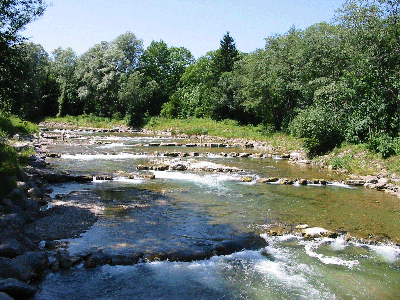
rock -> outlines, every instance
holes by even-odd
[[[184,146],[189,147],[195,147],[198,145],[194,143],[189,143]]]
[[[279,225],[269,228],[268,233],[269,235],[274,236],[281,236],[287,234],[291,232],[291,228],[285,225]]]
[[[49,269],[49,261],[48,254],[45,252],[28,252],[15,258],[13,259],[16,263],[30,268],[34,271],[35,275],[36,276]]]
[[[9,193],[8,197],[9,199],[14,205],[18,206],[24,210],[28,209],[27,208],[27,202],[28,198],[27,197],[20,189],[16,188],[14,189],[13,189],[11,193]]]
[[[86,259],[84,263],[84,267],[88,269],[92,269],[102,265],[109,264],[111,260],[112,259],[105,254],[101,252],[98,252],[91,255],[87,258]]]
[[[171,170],[182,171],[186,170],[187,168],[187,166],[181,163],[176,163],[178,164],[171,165],[170,168]]]
[[[153,174],[143,174],[141,175],[143,179],[150,180],[155,179],[155,175]]]
[[[150,167],[149,166],[139,165],[137,166],[137,170],[150,170]]]
[[[41,198],[43,197],[43,193],[40,191],[35,187],[34,188],[30,188],[27,192],[28,196],[30,197],[37,198]]]
[[[305,238],[317,238],[323,236],[327,236],[331,234],[332,233],[323,228],[315,227],[311,227],[313,228],[308,228],[302,229],[302,233]]]
[[[116,255],[111,257],[110,265],[112,266],[119,265],[133,265],[138,263],[140,259],[143,255],[141,254],[133,253],[135,254],[127,255]]]
[[[274,183],[279,181],[279,178],[275,177],[272,177],[268,178],[263,178],[259,179],[259,181],[257,182],[262,183]]]
[[[361,180],[347,180],[346,179],[345,184],[352,186],[362,186],[366,183],[365,181],[360,179]]]
[[[34,273],[33,269],[27,266],[19,264],[19,262],[13,259],[4,258],[0,257],[0,278],[13,278],[22,281],[27,282],[33,278],[34,278],[36,274]]]
[[[377,185],[376,183],[374,188],[378,190],[383,190],[387,187],[387,183],[383,182],[378,182]]]
[[[5,293],[1,292],[0,293],[0,300],[14,300],[14,299]]]
[[[299,185],[307,185],[308,183],[307,179],[299,179],[298,182]]]
[[[179,157],[181,155],[180,152],[166,152],[165,151],[164,156],[171,157]]]
[[[293,184],[293,180],[291,180],[287,178],[282,178],[278,180],[279,185],[280,184],[287,185],[291,185]]]
[[[246,158],[250,156],[252,154],[250,153],[240,153],[238,156],[241,158]]]
[[[378,183],[378,177],[374,176],[365,176],[361,178],[366,182],[364,183],[369,183],[374,184]]]
[[[52,250],[67,249],[68,247],[69,242],[63,241],[57,241],[51,240],[53,241],[46,241],[44,247],[47,249]]]
[[[309,160],[299,160],[298,163],[301,164],[310,164],[313,163]]]
[[[97,180],[108,181],[114,180],[113,179],[111,176],[107,175],[97,175],[99,176],[95,176],[96,181]]]
[[[252,182],[253,180],[253,178],[249,176],[245,176],[241,178],[241,181],[244,182]]]
[[[71,268],[76,262],[76,260],[70,257],[69,253],[65,250],[57,251],[57,252],[55,256],[58,262],[58,266],[62,269],[64,269],[66,270]]]
[[[156,147],[160,146],[160,143],[149,143],[149,146],[152,147]]]
[[[169,166],[167,165],[161,164],[163,165],[158,165],[153,167],[154,170],[161,171],[165,171],[169,169]]]
[[[2,257],[9,258],[13,258],[23,253],[23,249],[21,245],[16,239],[12,238],[11,238],[7,240],[0,245],[0,256]]]
[[[93,176],[89,175],[76,175],[78,176],[74,176],[74,181],[79,182],[89,182],[93,181]]]
[[[36,292],[35,288],[25,283],[15,279],[11,278],[6,278],[8,279],[0,280],[0,292],[3,292],[16,299],[21,299],[33,296]]]
[[[297,229],[305,229],[309,227],[307,224],[300,224],[295,227]]]
[[[190,152],[189,155],[193,157],[197,157],[200,156],[200,153],[196,152]]]

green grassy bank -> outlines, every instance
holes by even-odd
[[[10,191],[14,188],[20,173],[20,166],[27,162],[26,160],[29,155],[33,154],[32,151],[25,151],[18,153],[12,145],[15,141],[9,139],[16,134],[33,134],[38,132],[38,126],[30,122],[24,121],[14,116],[0,112],[0,183],[0,199],[2,198]]]

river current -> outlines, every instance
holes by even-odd
[[[256,152],[256,150],[233,148],[221,148],[151,147],[150,143],[177,142],[175,138],[150,137],[137,134],[104,134],[84,132],[65,143],[50,145],[48,151],[60,153],[60,157],[47,159],[53,169],[73,173],[98,175],[94,182],[57,184],[52,187],[53,205],[73,205],[62,197],[77,192],[97,193],[100,201],[83,200],[79,203],[72,203],[91,210],[99,216],[98,221],[88,230],[78,237],[67,240],[69,253],[73,255],[98,250],[108,253],[127,254],[140,251],[196,251],[208,243],[252,233],[267,241],[266,247],[239,250],[229,255],[214,255],[209,258],[191,261],[143,260],[134,265],[105,265],[89,270],[80,264],[67,271],[50,273],[40,285],[34,299],[342,299],[400,299],[400,248],[388,240],[400,242],[400,216],[399,199],[391,195],[363,188],[355,188],[339,183],[341,178],[334,174],[324,173],[309,166],[292,165],[284,160],[251,157],[241,158],[229,156],[230,152]],[[162,159],[159,154],[167,151],[198,152],[199,156],[174,159],[219,164],[244,170],[224,173],[193,171],[138,171],[136,166]],[[311,227],[321,227],[340,232],[339,236],[307,239],[298,234],[289,233],[281,236],[271,236],[267,234],[269,228],[276,224],[307,224]],[[332,178],[329,185],[291,185],[263,184],[256,182],[259,177],[315,178]],[[387,241],[380,243],[368,243],[364,241],[372,236]],[[141,173],[154,174],[156,179],[148,180],[140,177]],[[113,174],[112,180],[104,180],[104,174]],[[241,182],[243,175],[253,179],[248,182]],[[345,232],[356,238],[350,240]],[[183,144],[191,141],[177,140]]]

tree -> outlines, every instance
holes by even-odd
[[[15,47],[24,40],[19,34],[20,31],[24,29],[25,25],[33,21],[42,15],[46,7],[44,1],[40,0],[6,0],[0,2],[0,109],[9,110],[20,87],[18,83],[22,76],[24,71],[22,66],[20,48]]]
[[[358,101],[357,105],[360,109],[354,111],[354,117],[359,119],[359,124],[363,124],[362,130],[357,130],[364,135],[360,136],[361,140],[368,138],[367,133],[384,131],[391,135],[397,135],[399,131],[400,107],[400,68],[399,63],[400,59],[399,26],[399,5],[398,1],[367,1],[356,0],[345,2],[342,9],[337,12],[336,22],[345,29],[343,39],[351,60],[344,76],[356,93]]]
[[[77,63],[78,58],[75,52],[71,48],[63,49],[59,47],[52,52],[51,72],[56,79],[60,89],[60,96],[58,100],[59,106],[58,114],[61,116],[70,115],[78,115],[83,113],[83,102],[79,99],[77,90],[78,88],[77,84],[77,80],[75,74]]]
[[[58,109],[57,99],[59,96],[59,91],[57,83],[50,71],[50,60],[48,55],[41,45],[28,42],[17,45],[21,56],[21,68],[24,70],[19,81],[20,84],[18,92],[15,93],[15,97],[10,108],[11,112],[20,116],[25,119],[37,121],[46,116],[56,116]]]
[[[148,48],[144,52],[143,56],[140,58],[141,66],[140,71],[146,76],[148,81],[154,80],[158,85],[159,87],[156,94],[155,92],[151,101],[151,106],[157,109],[153,112],[159,113],[163,104],[169,101],[171,97],[178,87],[178,83],[186,68],[193,63],[194,59],[190,51],[183,47],[173,47],[169,48],[165,42],[161,40],[160,42],[152,41]]]
[[[218,79],[220,75],[225,72],[231,72],[233,68],[234,63],[239,59],[239,52],[236,47],[234,40],[228,31],[223,37],[220,43],[220,47],[216,53],[214,61],[215,72]]]
[[[127,33],[118,37],[112,42],[101,42],[90,49],[80,57],[77,64],[76,73],[78,80],[78,97],[83,102],[83,113],[93,113],[99,116],[111,117],[114,113],[124,116],[126,112],[126,108],[120,103],[118,94],[122,80],[127,75],[135,71],[138,65],[138,60],[143,50],[142,45],[142,41],[137,39],[133,33]]]
[[[130,126],[142,126],[146,115],[154,115],[159,113],[158,109],[151,103],[152,100],[159,87],[157,83],[153,80],[149,81],[148,78],[138,71],[129,74],[126,80],[124,80],[119,91],[119,97],[120,101],[126,109],[126,114],[125,116]]]

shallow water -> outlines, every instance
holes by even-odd
[[[213,256],[209,259],[190,262],[142,262],[133,266],[102,266],[90,271],[79,265],[68,272],[49,274],[41,285],[34,299],[295,299],[400,299],[400,250],[398,246],[386,244],[369,245],[345,240],[345,237],[308,240],[294,235],[271,237],[265,234],[269,225],[277,222],[302,223],[334,230],[346,231],[357,237],[389,237],[396,242],[400,240],[400,218],[399,200],[391,195],[362,188],[351,188],[345,185],[311,186],[289,186],[240,182],[240,176],[304,178],[338,178],[333,174],[322,173],[308,166],[299,167],[280,160],[267,159],[222,157],[218,153],[245,152],[249,149],[161,148],[142,145],[154,141],[170,141],[169,139],[128,135],[108,136],[86,134],[83,138],[74,140],[75,145],[54,146],[53,151],[62,153],[61,158],[48,160],[54,168],[76,173],[109,174],[137,173],[136,166],[157,158],[153,151],[210,152],[215,154],[198,157],[196,161],[208,161],[244,169],[243,173],[223,174],[188,171],[154,171],[155,180],[131,179],[115,176],[113,181],[96,181],[86,184],[55,184],[53,196],[83,189],[98,194],[103,201],[85,204],[99,214],[99,221],[80,237],[68,240],[70,254],[77,254],[100,249],[105,252],[120,253],[151,251],[196,250],[228,237],[236,237],[248,232],[260,235],[268,242],[268,247],[241,251],[228,255]],[[69,204],[67,198],[54,199],[55,204]]]

